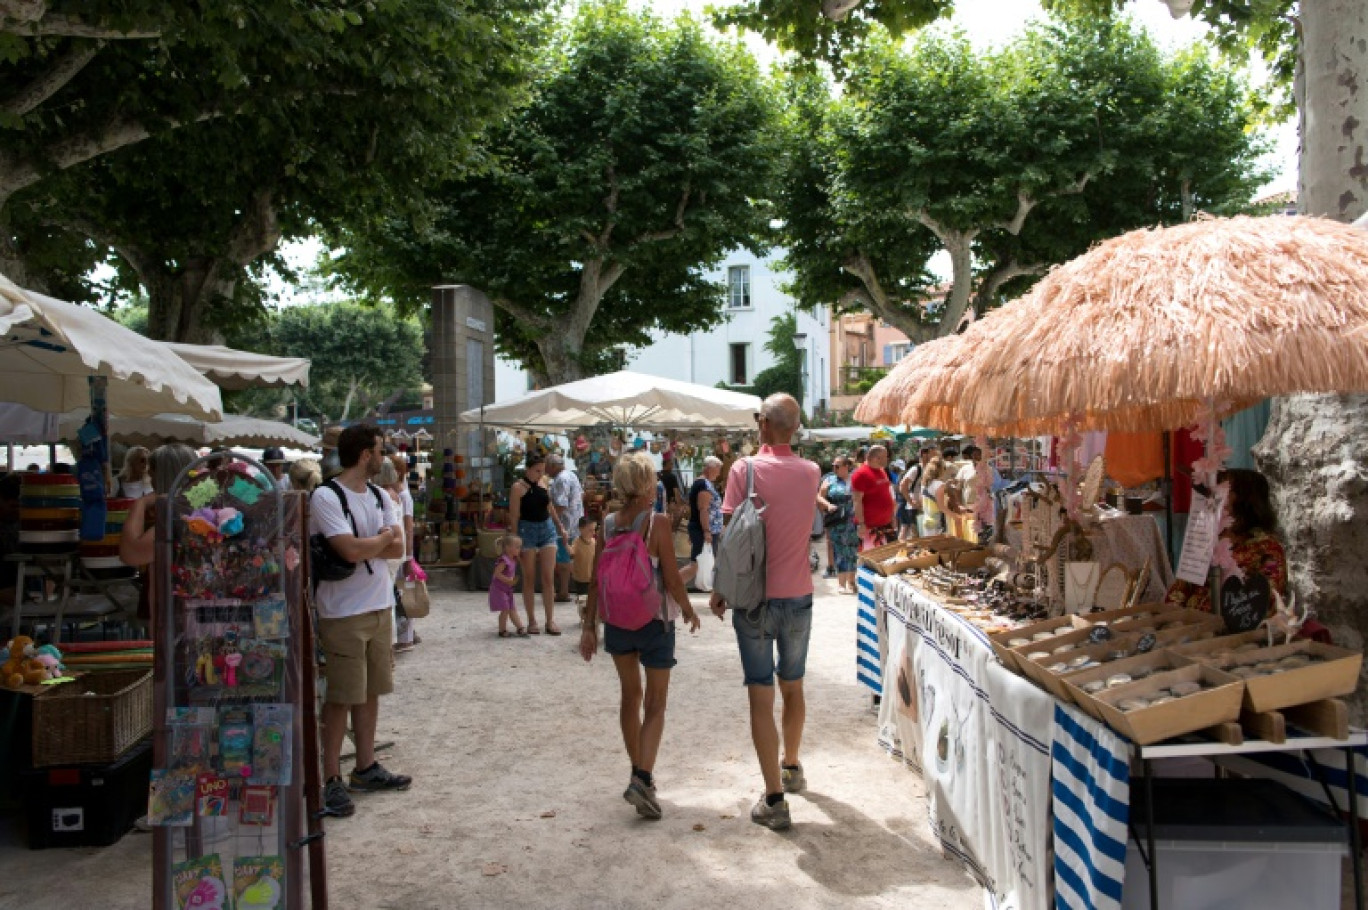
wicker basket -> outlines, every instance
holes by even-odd
[[[148,734],[153,727],[153,679],[151,670],[136,669],[92,673],[33,698],[32,758],[34,767],[112,762]]]

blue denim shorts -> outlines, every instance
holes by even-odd
[[[778,654],[777,675],[781,681],[789,682],[801,679],[804,675],[812,621],[812,594],[792,598],[770,599],[754,611],[733,611],[733,622],[742,662],[745,685],[773,686],[776,673],[776,645]]]
[[[604,622],[604,648],[608,654],[616,656],[637,653],[642,666],[651,669],[672,669],[677,662],[674,656],[675,646],[675,624],[656,619],[636,631],[626,630]]]
[[[554,522],[549,518],[542,522],[518,521],[518,536],[522,539],[524,549],[537,550],[556,545],[557,537]]]

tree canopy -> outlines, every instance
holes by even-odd
[[[622,346],[646,344],[653,330],[687,332],[720,319],[721,289],[706,280],[706,270],[732,248],[755,245],[768,229],[767,196],[773,168],[775,106],[753,60],[740,45],[711,38],[687,16],[669,24],[627,11],[621,3],[588,4],[562,28],[541,60],[528,98],[491,131],[486,148],[492,166],[485,172],[424,187],[427,209],[346,228],[330,238],[348,251],[334,265],[350,285],[414,308],[425,304],[434,283],[463,282],[482,288],[497,306],[500,351],[554,382],[576,378],[606,366]]]
[[[312,362],[309,388],[297,394],[302,407],[319,418],[319,425],[351,419],[398,393],[418,386],[422,383],[423,331],[416,318],[399,316],[391,306],[372,307],[350,302],[283,307],[249,326],[241,327],[232,340],[239,346],[277,356],[308,357]],[[242,394],[236,404],[258,412],[289,400],[293,393],[267,389]]]
[[[522,86],[528,45],[539,35],[541,0],[334,5],[275,0],[250,7],[209,1],[182,21],[156,3],[86,4],[78,36],[51,29],[74,20],[40,3],[26,20],[0,6],[0,72],[45,88],[0,117],[0,255],[32,282],[76,297],[78,277],[113,248],[124,287],[144,286],[151,300],[151,328],[155,336],[197,341],[258,305],[254,289],[239,282],[250,265],[273,251],[280,237],[314,232],[317,226],[407,205],[413,184],[475,164],[477,135]],[[78,54],[82,65],[60,66],[69,54]]]
[[[854,58],[843,96],[832,101],[817,75],[799,72],[787,84],[785,165],[778,198],[794,292],[805,306],[837,301],[870,310],[917,340],[954,331],[970,306],[980,312],[1009,294],[1019,293],[1051,265],[1079,255],[1094,241],[1139,226],[1181,219],[1197,208],[1218,213],[1247,202],[1261,177],[1254,164],[1261,147],[1249,130],[1251,118],[1239,80],[1195,50],[1168,59],[1124,19],[1039,26],[1001,52],[977,55],[963,36],[928,31],[906,50],[876,39]],[[933,288],[929,259],[940,250],[949,252],[953,273],[949,288]]]

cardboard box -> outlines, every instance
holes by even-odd
[[[1245,680],[1244,707],[1257,712],[1269,712],[1309,702],[1352,694],[1356,689],[1363,658],[1362,653],[1311,641],[1301,641],[1232,654],[1227,659],[1215,656],[1240,644],[1268,641],[1263,629],[1240,635],[1228,636],[1205,643],[1208,647],[1184,649],[1185,655],[1214,668],[1226,660],[1228,667],[1250,666],[1299,654],[1314,655],[1323,659],[1300,669],[1280,670],[1272,674]]]
[[[940,557],[934,553],[908,558],[891,563],[885,562],[901,552],[909,553],[918,548],[926,549],[922,540],[893,543],[870,549],[860,554],[859,563],[886,577],[898,574],[912,568],[930,568],[940,563]]]
[[[1135,618],[1143,614],[1153,615],[1166,609],[1164,605],[1159,603],[1146,603],[1127,608],[1091,612],[1071,615],[1076,624],[1080,627],[1090,627],[1094,625],[1102,624],[1110,626],[1116,622]]]
[[[1105,680],[1117,674],[1126,674],[1138,681],[1142,678],[1146,679],[1156,674],[1195,665],[1197,662],[1170,649],[1160,649],[1148,653],[1108,662],[1099,666],[1069,674],[1063,678],[1063,682],[1074,703],[1086,713],[1098,720],[1106,722],[1096,704],[1096,695],[1085,691],[1085,685],[1096,680]]]
[[[968,549],[948,550],[942,556],[942,561],[946,564],[954,567],[957,572],[971,572],[983,566],[989,556],[988,549],[981,547],[973,547]]]
[[[1149,745],[1219,724],[1238,720],[1245,689],[1243,681],[1205,665],[1195,664],[1156,674],[1146,679],[1105,691],[1098,696],[1085,696],[1101,714],[1101,719],[1115,731],[1139,745]],[[1130,698],[1143,697],[1176,683],[1200,681],[1213,687],[1158,706],[1123,712],[1117,707],[1118,703]]]

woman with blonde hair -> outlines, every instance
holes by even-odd
[[[623,796],[643,818],[659,819],[662,815],[652,774],[663,732],[670,672],[675,664],[675,622],[681,615],[695,633],[701,621],[691,605],[677,565],[669,519],[654,512],[657,475],[651,458],[645,452],[634,452],[620,457],[613,471],[614,490],[624,499],[621,509],[605,517],[597,536],[597,548],[579,649],[584,660],[591,661],[598,648],[598,620],[602,613],[604,650],[612,657],[620,682],[620,725],[632,773]],[[598,590],[606,546],[617,537],[636,533],[642,537],[652,566],[651,592],[645,599],[657,605],[658,616],[637,629],[622,628],[613,622],[624,604],[611,600],[615,595],[608,589],[616,576],[611,571],[605,578],[605,591]],[[613,559],[628,558],[621,544],[614,548]],[[646,680],[643,694],[642,669]]]
[[[153,491],[153,487],[150,466],[150,452],[146,447],[134,446],[127,450],[119,476],[119,495],[124,498],[137,499]]]
[[[920,533],[924,536],[947,533],[947,521],[946,482],[954,476],[954,469],[937,454],[926,466],[922,483],[922,509]]]

